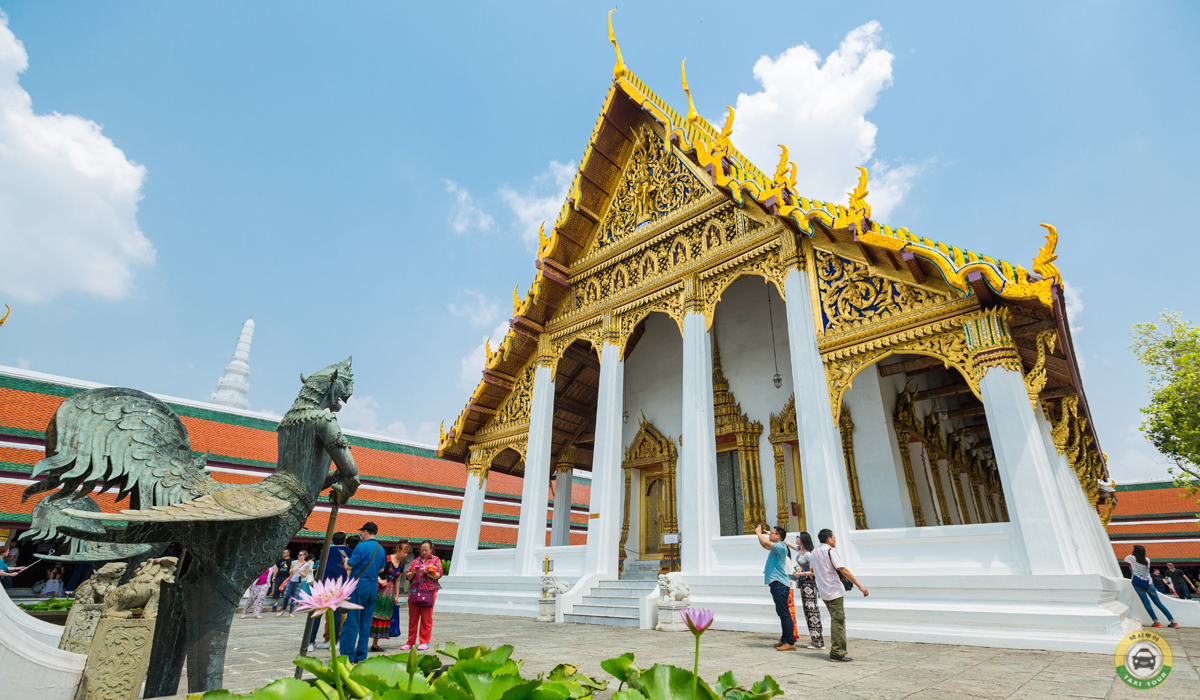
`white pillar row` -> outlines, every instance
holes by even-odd
[[[838,427],[834,422],[826,372],[818,349],[815,318],[807,272],[794,267],[785,278],[786,306],[799,435],[799,445],[808,529],[816,542],[816,533],[827,527],[838,537],[838,550],[846,564],[854,564],[856,557],[850,538],[845,536],[855,529]]]
[[[532,391],[528,438],[516,548],[516,575],[527,576],[540,575],[541,571],[535,552],[536,548],[546,546],[548,492],[549,487],[554,405],[555,368],[539,364],[535,372]]]
[[[979,384],[1011,522],[1020,534],[1031,574],[1082,574],[1076,545],[1065,510],[1066,500],[1048,457],[1041,430],[1031,405],[1022,372],[997,365],[989,368]]]
[[[561,461],[556,468],[555,491],[550,546],[570,546],[571,505],[573,478],[573,450],[569,448],[566,453],[570,455],[570,459]]]
[[[451,575],[457,576],[465,573],[466,555],[478,550],[486,487],[486,477],[469,471],[455,540],[454,553],[451,563]]]
[[[714,561],[712,539],[720,536],[720,520],[717,493],[716,464],[716,447],[711,340],[704,314],[689,309],[684,316],[683,348],[682,427],[680,456],[676,472],[677,511],[680,536],[680,561],[682,574],[704,575],[712,572]]]
[[[623,475],[621,465],[623,455],[622,442],[622,424],[624,369],[621,348],[608,338],[601,348],[601,366],[598,393],[596,424],[584,575],[597,574],[607,577],[616,577],[618,570],[618,549],[621,519]],[[606,318],[606,327],[612,322]]]

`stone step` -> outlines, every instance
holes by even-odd
[[[657,585],[657,581],[626,580],[606,581],[599,581],[598,588],[621,589],[647,591],[651,590]]]
[[[638,620],[637,607],[627,607],[598,605],[576,604],[571,614],[590,616],[602,616],[627,618]]]
[[[635,617],[622,617],[603,615],[584,615],[572,613],[564,614],[564,621],[574,623],[613,626],[639,627],[639,620]]]
[[[656,571],[650,571],[646,572],[623,572],[620,577],[620,580],[657,581],[657,577],[658,575]]]
[[[662,564],[659,560],[649,559],[645,560],[641,559],[626,559],[624,565],[625,569],[641,568],[648,569],[652,568],[658,570]]]
[[[608,599],[636,599],[645,596],[650,589],[641,590],[639,589],[593,587],[587,597],[600,597]]]
[[[630,597],[621,598],[603,597],[584,596],[576,607],[577,610],[579,606],[598,606],[620,608],[637,611],[638,606],[638,599]]]

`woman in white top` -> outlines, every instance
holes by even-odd
[[[810,533],[801,531],[798,536],[798,545],[795,560],[797,564],[797,569],[791,576],[797,580],[801,595],[803,608],[810,636],[810,642],[807,646],[808,649],[824,649],[822,624],[817,599],[817,590],[811,569],[810,554],[814,548]]]
[[[284,597],[287,602],[287,611],[290,617],[294,617],[294,610],[299,601],[298,594],[301,590],[302,585],[308,577],[312,570],[312,562],[307,560],[307,550],[300,550],[297,561],[292,564],[289,580],[286,585]],[[276,616],[282,616],[283,610]]]
[[[1152,581],[1150,571],[1150,561],[1145,555],[1145,548],[1141,545],[1133,545],[1132,554],[1124,559],[1131,567],[1132,577],[1131,581],[1135,590],[1149,615],[1153,621],[1152,627],[1162,627],[1150,603],[1151,600],[1169,619],[1169,627],[1179,628],[1170,612],[1161,601],[1158,596],[1158,592]]]

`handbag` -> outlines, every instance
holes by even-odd
[[[1135,576],[1133,576],[1131,580],[1133,587],[1137,590],[1145,591],[1149,589],[1150,585],[1150,580]]]
[[[846,576],[840,572],[837,568],[833,567],[832,562],[832,555],[831,557],[832,547],[827,553],[830,563],[831,568],[836,572],[845,590],[853,590],[854,584],[848,580]]]
[[[434,580],[435,588],[431,589],[427,589],[415,588],[409,591],[408,602],[416,607],[427,608],[434,606],[437,589],[437,584]],[[425,578],[423,570],[421,570],[418,577],[414,577],[414,585],[419,585],[418,581]]]

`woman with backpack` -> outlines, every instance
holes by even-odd
[[[1144,546],[1134,544],[1131,555],[1126,556],[1125,561],[1130,564],[1132,576],[1131,582],[1142,603],[1153,622],[1152,627],[1158,628],[1162,626],[1151,606],[1151,601],[1169,618],[1169,627],[1179,628],[1170,612],[1161,601],[1158,596],[1158,592],[1152,580],[1150,570],[1150,560],[1146,557]]]

